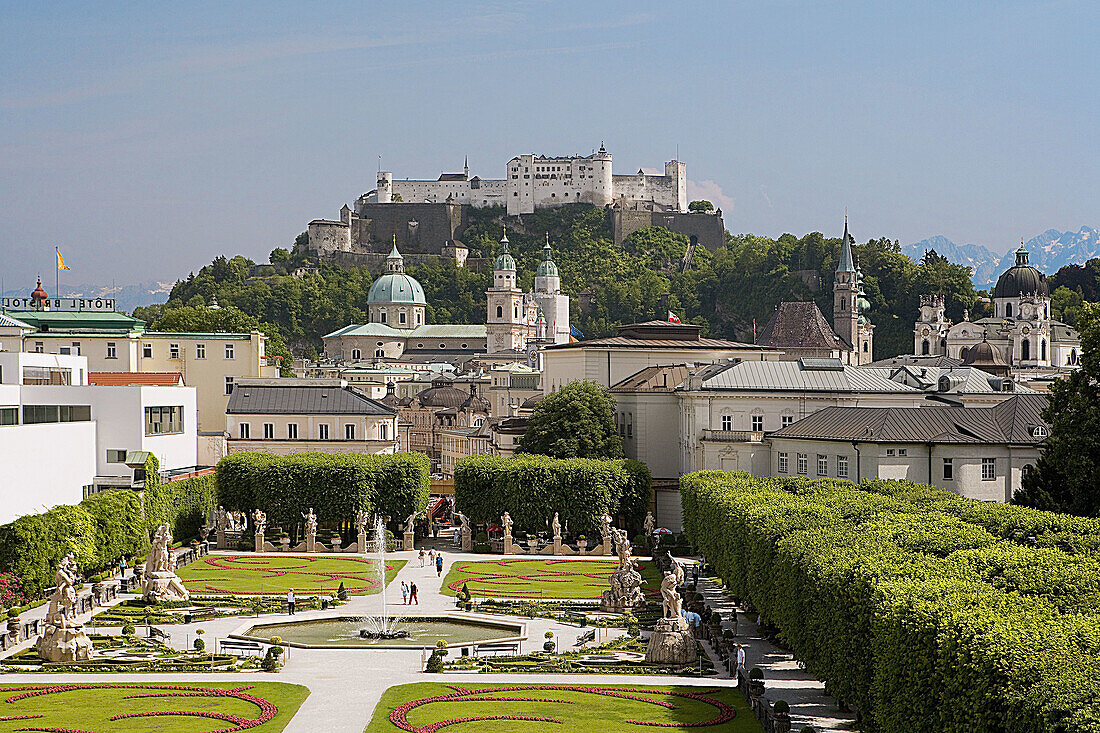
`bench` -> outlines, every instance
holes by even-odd
[[[221,639],[218,643],[218,647],[222,653],[231,652],[245,652],[259,656],[263,654],[263,648],[260,644],[255,642],[231,639]]]
[[[578,636],[574,646],[577,647],[582,647],[587,643],[595,641],[596,629],[592,629]]]
[[[478,656],[483,652],[509,652],[513,655],[519,655],[520,651],[520,642],[502,642],[498,643],[478,644],[474,646],[474,655]]]
[[[585,613],[574,611],[566,611],[562,614],[568,622],[577,624],[579,626],[583,627],[587,625],[587,617]]]
[[[218,613],[217,609],[213,607],[199,607],[183,613],[186,622],[188,623],[197,621],[206,620],[217,617]],[[190,621],[187,620],[189,616]]]

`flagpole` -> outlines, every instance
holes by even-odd
[[[55,298],[60,298],[59,287],[59,275],[60,269],[58,260],[60,256],[59,253],[59,248],[55,245]]]

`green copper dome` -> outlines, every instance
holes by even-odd
[[[551,260],[551,251],[548,243],[543,247],[544,258],[537,268],[536,276],[541,277],[560,277],[555,263]]]
[[[500,254],[494,259],[494,271],[517,271],[516,262],[509,252],[509,242],[505,231],[500,242],[502,249]]]
[[[368,303],[372,304],[387,303],[405,303],[421,305],[426,305],[426,298],[421,284],[414,278],[405,274],[392,273],[380,276],[371,286],[368,293]]]

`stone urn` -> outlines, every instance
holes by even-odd
[[[340,536],[333,536],[331,539],[332,552],[339,552],[341,547],[342,539]]]
[[[290,537],[285,535],[280,538],[280,544],[283,552],[288,552],[290,548]]]
[[[21,622],[20,618],[17,616],[15,617],[9,617],[7,620],[7,630],[8,634],[14,637],[18,635]]]
[[[102,603],[104,588],[104,584],[101,582],[94,582],[91,589],[94,604],[95,603]]]

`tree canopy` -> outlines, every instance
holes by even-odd
[[[1100,516],[1100,304],[1086,302],[1081,308],[1078,323],[1082,343],[1081,368],[1051,385],[1048,407],[1042,416],[1053,427],[1034,470],[1025,475],[1022,488],[1014,498],[1014,503],[1041,509],[1087,516]]]
[[[623,456],[622,443],[617,431],[614,414],[615,402],[606,389],[591,381],[577,381],[569,384],[539,400],[529,420],[528,427],[519,444],[520,452],[545,455],[555,458],[588,458],[592,459],[619,458]]]

